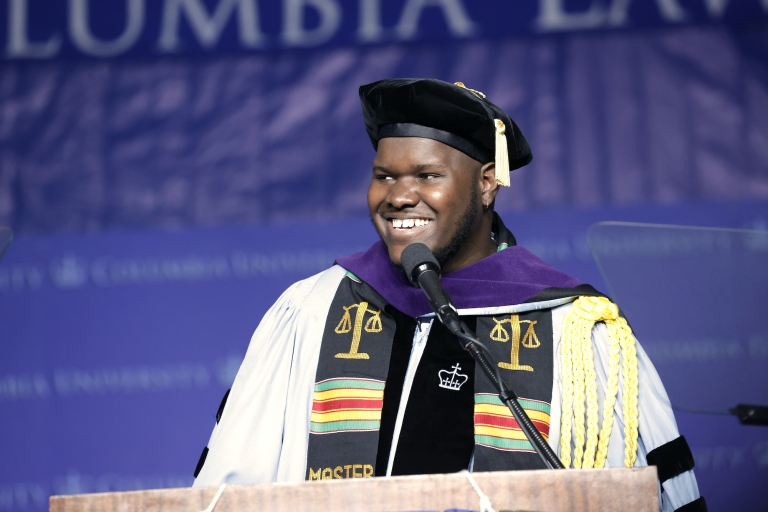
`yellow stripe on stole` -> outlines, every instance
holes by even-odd
[[[497,416],[512,417],[511,413],[506,405],[502,406],[490,404],[475,404],[474,413],[492,414]],[[549,425],[550,421],[550,415],[544,412],[530,409],[525,409],[526,412],[531,420],[535,420],[543,422]]]
[[[383,390],[359,389],[334,389],[320,392],[314,392],[314,401],[320,402],[332,399],[345,398],[360,398],[383,399]]]
[[[482,425],[475,425],[474,431],[475,435],[484,435],[507,439],[527,441],[526,435],[520,429],[507,429]],[[542,433],[543,439],[548,440],[548,434]]]
[[[317,423],[324,423],[336,421],[369,420],[379,421],[381,418],[381,411],[379,410],[370,411],[350,410],[339,410],[341,411],[317,412],[313,412],[311,416],[311,421]]]

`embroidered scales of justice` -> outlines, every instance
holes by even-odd
[[[528,371],[533,372],[534,370],[530,365],[519,365],[520,349],[521,345],[526,348],[534,349],[540,347],[540,342],[535,332],[536,320],[520,320],[519,315],[513,314],[508,318],[500,320],[494,317],[493,318],[495,325],[490,334],[491,340],[499,342],[506,342],[510,340],[510,335],[503,324],[510,324],[512,335],[510,362],[499,362],[498,365],[502,369]],[[528,324],[528,327],[521,341],[521,324]]]
[[[439,387],[458,391],[464,383],[468,381],[468,376],[457,372],[462,368],[457,364],[452,367],[452,372],[445,370],[441,370],[437,373],[440,381]]]
[[[362,352],[358,352],[363,330],[368,333],[377,333],[382,331],[382,325],[380,315],[381,309],[373,310],[368,308],[369,303],[365,301],[348,306],[343,306],[344,312],[342,318],[334,331],[339,334],[353,333],[350,351],[346,353],[338,353],[333,357],[344,359],[369,359],[369,354]],[[353,308],[355,311],[355,320],[353,325],[350,312]],[[366,313],[370,314],[368,320],[363,324]]]

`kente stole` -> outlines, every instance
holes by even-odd
[[[379,434],[393,342],[397,327],[395,317],[403,317],[372,288],[348,272],[336,291],[324,329],[314,392],[308,448],[306,476],[308,480],[374,477],[380,443]],[[491,359],[498,365],[504,379],[520,397],[520,402],[546,440],[549,433],[550,408],[553,379],[553,343],[551,309],[523,313],[470,317],[478,337],[490,350]],[[455,393],[464,385],[474,386],[474,471],[482,471],[544,468],[543,464],[505,405],[501,403],[491,383],[480,370],[472,372],[447,362],[441,370],[430,369],[426,376],[440,392]],[[408,408],[415,406],[416,400],[409,399]],[[469,374],[474,374],[474,383],[467,382]],[[425,375],[420,364],[416,375]],[[434,340],[430,332],[430,343],[446,339]]]

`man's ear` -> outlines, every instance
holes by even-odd
[[[481,176],[481,183],[482,187],[481,192],[481,199],[484,207],[486,208],[493,203],[499,190],[499,186],[496,180],[496,170],[494,162],[490,162],[483,165],[480,170]]]

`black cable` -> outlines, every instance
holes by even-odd
[[[565,469],[561,461],[543,438],[519,403],[517,395],[504,382],[497,367],[491,363],[486,354],[491,352],[482,344],[478,341],[471,330],[461,321],[463,332],[458,331],[453,333],[459,338],[463,348],[471,354],[486,375],[499,391],[499,398],[506,405],[547,468],[552,469]]]

